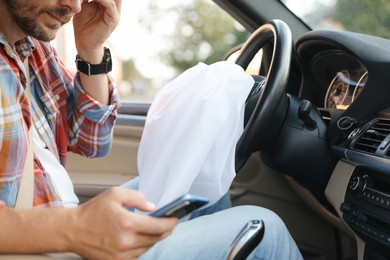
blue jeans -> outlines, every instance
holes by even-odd
[[[282,220],[273,212],[267,209],[255,206],[240,206],[224,209],[223,208],[230,205],[229,195],[225,195],[222,199],[212,206],[191,216],[191,220],[184,222],[178,224],[171,235],[156,244],[140,257],[140,259],[147,260],[165,259],[169,260],[182,259],[188,260],[215,259],[225,259],[231,244],[236,236],[242,228],[249,220],[256,219],[263,219],[265,230],[264,236],[260,244],[250,255],[247,259],[272,259],[285,260],[303,259],[298,248],[295,243]],[[129,188],[137,188],[138,179],[125,184],[123,186]]]

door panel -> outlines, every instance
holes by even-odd
[[[125,104],[125,109],[121,109],[114,128],[112,145],[112,149],[105,157],[99,158],[86,158],[73,153],[68,153],[67,170],[74,184],[75,191],[81,202],[84,202],[108,188],[112,186],[117,186],[137,176],[138,176],[137,161],[137,153],[145,122],[146,116],[142,115],[131,115],[132,111],[129,105]],[[137,109],[136,114],[145,113]]]

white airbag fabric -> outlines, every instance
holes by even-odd
[[[245,74],[242,68],[235,64],[224,61],[208,65],[201,63],[189,69],[163,87],[156,95],[149,110],[138,153],[138,165],[140,177],[140,183],[139,190],[158,207],[162,206],[183,194],[189,193],[210,198],[209,206],[219,200],[228,190],[235,176],[235,146],[243,130],[243,122],[245,101],[254,83],[253,77]]]

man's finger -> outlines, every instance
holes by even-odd
[[[159,236],[166,236],[167,232],[169,234],[176,225],[178,221],[176,218],[158,218],[137,214],[129,211],[125,213],[129,216],[121,219],[125,219],[122,224],[124,229],[128,228],[127,229],[132,232],[136,232],[139,234]]]

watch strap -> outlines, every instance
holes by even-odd
[[[104,56],[102,62],[99,64],[92,64],[87,62],[82,59],[81,59],[79,55],[76,56],[76,61],[75,59],[77,70],[89,76],[94,75],[102,74],[106,74],[112,70],[112,62],[110,50],[108,48],[104,48]]]

